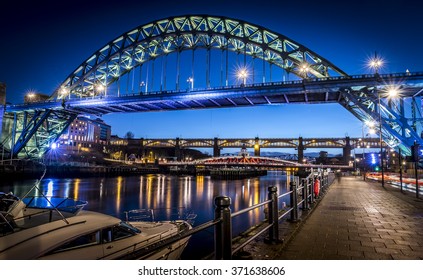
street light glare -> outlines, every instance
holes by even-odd
[[[369,128],[373,128],[375,125],[376,124],[372,121],[369,120],[365,121],[365,123]]]
[[[238,78],[238,79],[242,80],[244,85],[246,84],[246,80],[249,74],[247,68],[243,67],[239,69],[238,70],[236,74]]]
[[[248,76],[248,72],[246,68],[242,68],[238,70],[237,76],[240,78],[242,78],[242,79],[247,77]]]
[[[370,67],[376,69],[380,68],[383,64],[383,61],[377,58],[376,59],[372,59],[369,64]]]
[[[301,72],[305,73],[309,72],[310,69],[308,64],[307,63],[303,63],[302,65],[301,63],[300,70]]]
[[[400,93],[400,91],[398,87],[394,86],[389,86],[387,89],[387,93],[389,98],[394,98],[399,97]]]
[[[105,86],[102,84],[100,83],[96,85],[95,88],[96,92],[99,93],[103,92],[105,90]]]
[[[374,73],[378,73],[378,71],[384,64],[384,60],[381,58],[375,53],[374,57],[369,59],[368,66],[376,72]]]

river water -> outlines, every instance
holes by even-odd
[[[271,171],[265,176],[239,180],[213,180],[208,176],[185,176],[155,175],[104,177],[57,179],[59,178],[45,178],[40,184],[40,191],[49,196],[69,197],[75,199],[84,200],[88,202],[84,209],[104,213],[125,219],[124,212],[135,209],[154,209],[156,219],[170,219],[176,217],[171,214],[180,211],[181,215],[190,212],[197,215],[194,222],[194,226],[212,220],[214,215],[214,197],[223,195],[231,197],[231,211],[235,212],[266,200],[269,186],[276,186],[279,194],[287,192],[287,176],[285,172],[277,171]],[[212,227],[193,236],[183,254],[181,259],[199,259],[211,253],[213,249],[214,228]],[[232,222],[234,236],[263,220],[264,216],[264,208],[259,208],[234,218]],[[12,192],[18,196],[23,196],[34,185],[35,179],[9,182],[0,182],[0,192]],[[30,195],[40,195],[39,191],[35,188]]]

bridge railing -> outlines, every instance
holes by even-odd
[[[293,222],[297,222],[299,218],[299,211],[306,211],[310,210],[316,198],[319,194],[315,192],[315,184],[318,179],[320,190],[328,187],[334,181],[334,176],[325,171],[316,172],[312,172],[305,178],[294,177],[290,184],[290,190],[284,194],[278,195],[276,187],[272,186],[268,188],[268,200],[262,202],[251,206],[234,213],[230,213],[230,198],[225,196],[220,196],[215,198],[215,221],[220,221],[215,226],[215,248],[214,255],[215,259],[231,259],[233,255],[257,238],[267,232],[268,236],[267,240],[270,242],[279,242],[279,224],[282,219],[286,218],[290,215],[287,221]],[[262,226],[256,233],[240,244],[235,247],[232,244],[232,218],[236,217],[263,206],[267,206],[267,218],[262,222]],[[283,198],[289,196],[289,208],[279,209],[279,201]]]
[[[423,72],[404,72],[402,73],[380,74],[377,75],[373,74],[368,74],[345,76],[338,76],[318,78],[311,78],[294,80],[247,84],[239,85],[222,86],[202,88],[186,89],[164,90],[144,92],[145,91],[134,92],[121,94],[118,96],[111,95],[107,96],[101,95],[97,95],[83,98],[77,97],[67,99],[66,103],[78,102],[78,103],[84,100],[98,100],[102,99],[109,100],[119,99],[123,97],[132,98],[130,97],[146,95],[144,96],[165,95],[172,95],[190,92],[194,94],[205,92],[209,92],[226,90],[230,90],[242,88],[257,88],[271,86],[279,86],[284,85],[288,86],[293,85],[293,86],[305,83],[308,84],[316,82],[335,81],[349,81],[353,80],[372,81],[376,79],[380,79],[384,80],[391,79],[399,79],[403,80],[407,79],[412,80],[421,80],[423,76]],[[30,108],[45,108],[53,106],[62,107],[60,104],[61,100],[49,99],[44,101],[21,104],[6,104],[6,112],[17,112],[26,110]]]
[[[243,88],[250,88],[268,86],[295,85],[304,83],[329,81],[361,80],[375,79],[376,78],[375,74],[362,74],[360,75],[342,76],[338,76],[318,78],[311,78],[294,80],[282,81],[269,82],[261,83],[255,83],[239,85],[220,86],[214,87],[209,87],[189,89],[171,90],[165,90],[146,92],[131,93],[120,95],[123,96],[130,96],[149,95],[172,94],[191,92],[215,91],[218,90],[230,90],[242,87]],[[410,77],[410,78],[423,76],[423,72],[411,72],[407,73],[400,73],[380,74],[376,77],[381,79],[398,78]],[[103,98],[103,96],[95,96],[84,98],[86,99],[90,98],[94,99]]]
[[[231,211],[231,199],[226,196],[221,196],[215,197],[215,204],[214,219],[201,224],[182,234],[175,236],[167,241],[150,246],[139,253],[147,254],[161,248],[168,246],[173,243],[204,230],[214,227],[214,259],[232,259],[233,255],[242,249],[251,242],[267,232],[269,242],[277,242],[280,240],[279,235],[279,224],[282,219],[286,218],[284,222],[298,222],[300,210],[307,211],[311,209],[315,203],[317,195],[314,190],[316,181],[319,180],[321,190],[327,188],[334,180],[334,175],[324,171],[315,172],[313,171],[305,178],[294,177],[290,184],[290,189],[288,192],[278,195],[276,187],[272,186],[268,188],[268,199],[264,201],[233,213]],[[232,223],[232,219],[236,217],[254,210],[261,207],[265,207],[266,218],[257,225],[257,232],[244,241],[234,244],[234,240],[232,234],[233,230]],[[279,201],[284,197],[289,197],[289,207],[285,207],[279,208]]]

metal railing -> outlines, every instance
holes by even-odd
[[[310,174],[305,178],[301,178],[295,177],[290,183],[290,190],[280,195],[277,194],[277,188],[273,186],[268,187],[268,199],[264,201],[233,213],[231,211],[231,199],[227,196],[221,196],[215,197],[215,204],[214,219],[206,222],[195,227],[190,230],[169,239],[165,241],[147,248],[141,253],[146,254],[164,247],[199,232],[214,226],[214,258],[219,260],[226,259],[232,259],[232,256],[261,235],[268,232],[268,238],[269,242],[279,242],[279,222],[289,214],[291,215],[287,220],[291,222],[297,222],[299,219],[299,210],[306,211],[310,210],[315,201],[317,195],[318,197],[317,187],[321,190],[326,188],[334,181],[334,175],[324,171],[315,172],[312,170]],[[267,225],[260,227],[259,231],[240,244],[233,246],[232,225],[232,219],[260,207],[267,207],[267,217],[261,223],[263,226],[267,221]],[[289,196],[289,208],[279,209],[279,199]],[[319,186],[314,185],[318,179]]]

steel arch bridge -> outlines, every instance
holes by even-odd
[[[371,120],[380,124],[385,142],[392,147],[398,147],[409,155],[411,146],[415,141],[423,145],[420,135],[422,131],[420,94],[423,90],[423,73],[409,73],[382,75],[368,75],[350,76],[324,58],[302,45],[278,33],[244,21],[230,18],[204,15],[187,15],[158,20],[138,27],[125,33],[103,46],[76,68],[52,94],[47,101],[27,104],[9,105],[5,107],[5,130],[2,134],[2,149],[10,152],[10,157],[39,157],[45,153],[78,114],[104,115],[109,113],[196,109],[291,103],[315,103],[338,102],[363,122]],[[398,100],[388,100],[384,94],[394,85],[403,94]],[[183,88],[181,81],[187,77],[188,88]]]

